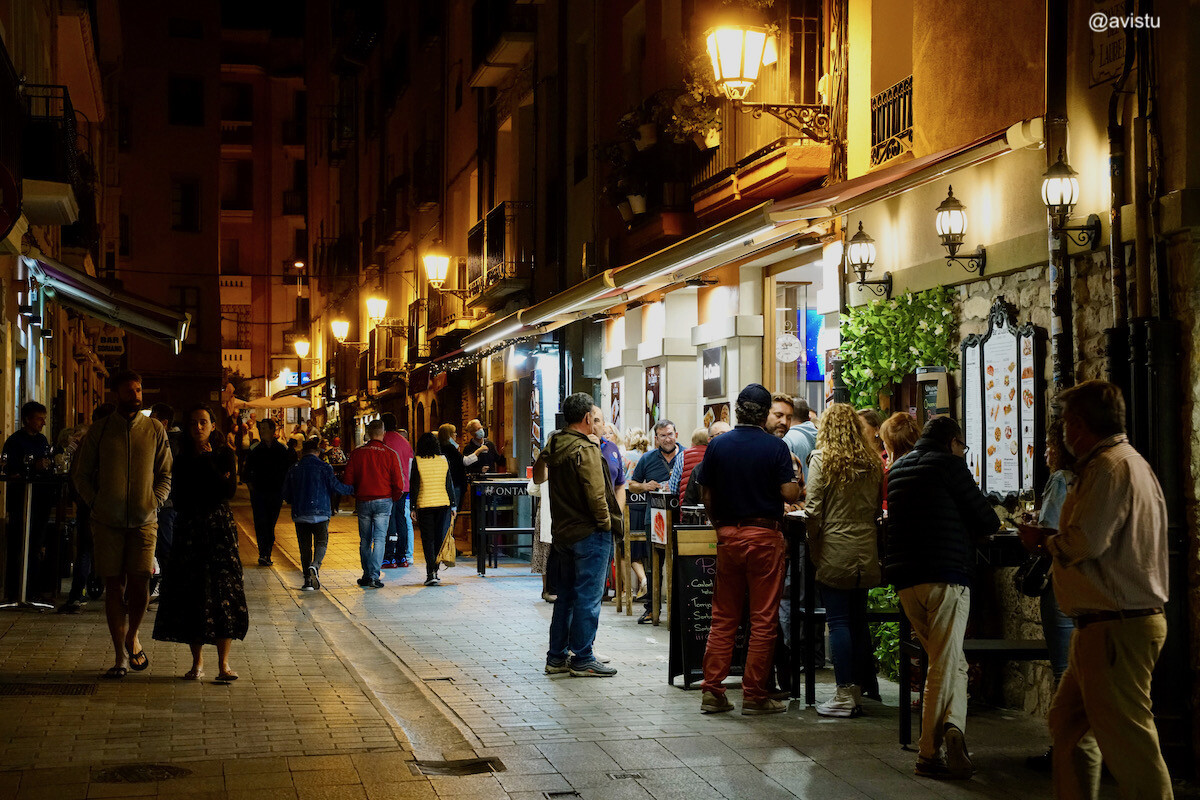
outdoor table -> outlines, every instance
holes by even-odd
[[[0,604],[0,609],[14,608],[44,610],[52,608],[50,604],[27,600],[28,566],[33,498],[33,488],[34,484],[52,487],[59,505],[58,521],[61,525],[63,519],[62,500],[64,496],[68,476],[64,474],[46,473],[27,478],[20,476],[0,475],[0,480],[6,483],[23,483],[23,519],[21,528],[22,544],[20,555],[19,589],[16,601]],[[10,529],[13,520],[9,519]]]
[[[471,513],[473,545],[477,555],[477,568],[479,576],[486,576],[487,566],[498,568],[500,550],[525,546],[516,541],[507,544],[501,541],[502,537],[508,536],[519,537],[527,534],[530,538],[529,547],[533,545],[534,527],[502,526],[497,519],[502,511],[508,511],[515,517],[516,512],[515,503],[517,497],[527,495],[528,479],[512,477],[495,477],[471,480],[470,489],[473,499]],[[511,509],[501,509],[506,500],[513,505]]]

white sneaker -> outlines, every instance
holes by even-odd
[[[818,714],[822,716],[831,717],[848,718],[856,716],[861,712],[855,701],[855,692],[856,686],[838,686],[834,697],[823,703],[818,704],[816,708]]]

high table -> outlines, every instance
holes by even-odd
[[[512,477],[496,477],[474,480],[470,484],[473,501],[471,510],[472,538],[477,558],[477,568],[479,576],[486,576],[487,566],[498,568],[499,550],[524,546],[517,541],[502,544],[501,537],[509,535],[516,537],[528,534],[532,548],[534,531],[533,527],[515,526],[516,498],[527,495],[528,479]],[[498,524],[498,515],[507,509],[499,508],[507,502],[512,504],[513,525],[503,526]]]
[[[27,478],[20,476],[0,475],[0,480],[9,484],[23,483],[23,522],[21,531],[22,543],[20,559],[19,589],[16,601],[0,604],[0,609],[18,608],[23,609],[32,609],[41,611],[53,608],[51,604],[27,600],[28,567],[33,499],[33,485],[49,486],[60,505],[58,516],[59,524],[63,523],[63,511],[61,503],[68,478],[65,474],[46,473]]]

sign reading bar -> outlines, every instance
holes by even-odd
[[[124,335],[124,331],[118,331],[114,333],[102,333],[99,335],[95,351],[98,356],[105,357],[117,357],[125,354]]]

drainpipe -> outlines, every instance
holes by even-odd
[[[1051,166],[1057,158],[1060,149],[1065,151],[1067,128],[1066,99],[1067,68],[1068,14],[1068,0],[1047,0],[1046,33],[1045,95],[1046,99],[1045,132],[1047,167]],[[1054,394],[1074,384],[1072,297],[1065,235],[1056,231],[1055,220],[1050,219],[1048,234],[1049,264],[1049,280],[1051,295],[1051,346]]]
[[[1127,318],[1127,300],[1125,248],[1122,233],[1122,207],[1126,201],[1125,178],[1125,129],[1122,122],[1125,109],[1124,88],[1134,63],[1133,29],[1127,29],[1125,36],[1125,55],[1122,73],[1114,85],[1109,102],[1108,126],[1109,160],[1111,196],[1109,257],[1113,320],[1113,326],[1106,331],[1108,379],[1120,387],[1127,397],[1130,389],[1129,355],[1129,330]],[[1125,0],[1125,14],[1127,18],[1134,13],[1134,0]]]

